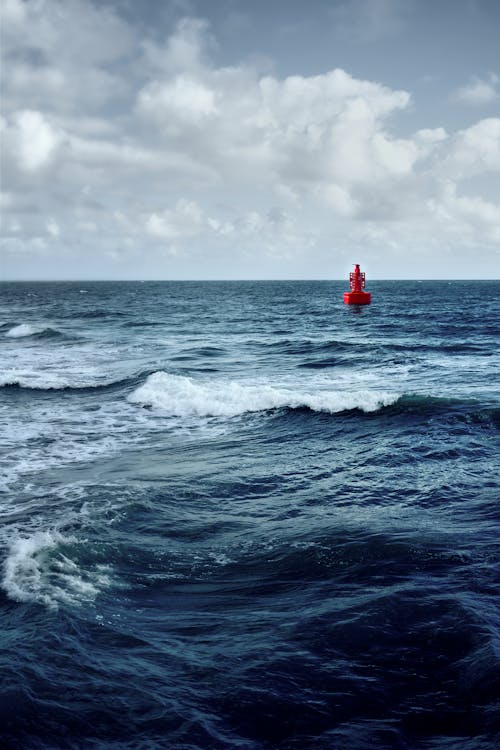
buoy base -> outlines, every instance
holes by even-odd
[[[369,304],[371,301],[371,295],[369,292],[357,291],[353,291],[349,292],[344,292],[344,304],[355,304],[360,305]]]

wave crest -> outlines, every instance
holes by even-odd
[[[304,392],[265,385],[250,385],[227,381],[196,382],[187,377],[169,374],[161,371],[149,376],[143,385],[132,392],[128,397],[129,401],[159,409],[170,416],[183,417],[234,417],[245,413],[266,411],[285,408],[292,409],[306,408],[317,412],[336,413],[348,410],[359,409],[365,412],[372,412],[396,402],[400,394],[375,391],[358,391],[354,392],[321,390],[314,393]]]
[[[51,608],[57,608],[59,604],[78,604],[94,600],[102,587],[110,585],[109,568],[100,564],[88,571],[81,569],[75,561],[62,552],[61,546],[70,544],[76,541],[73,537],[65,537],[57,531],[39,531],[26,538],[17,538],[11,543],[9,553],[4,565],[4,573],[2,587],[10,598],[19,602],[30,602],[43,604]]]
[[[42,334],[56,334],[58,333],[49,327],[24,323],[11,327],[5,334],[6,337],[15,338],[20,338],[38,336]]]
[[[17,388],[36,391],[92,391],[116,388],[126,385],[132,382],[137,382],[139,375],[134,374],[122,377],[110,375],[106,378],[98,372],[93,378],[91,373],[86,376],[77,376],[73,373],[63,374],[46,370],[5,370],[0,377],[0,388]]]

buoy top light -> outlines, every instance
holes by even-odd
[[[350,291],[344,293],[344,304],[356,304],[360,305],[369,304],[371,301],[371,293],[364,291],[365,287],[365,273],[360,271],[360,264],[355,264],[354,271],[350,273],[349,282],[350,280]]]

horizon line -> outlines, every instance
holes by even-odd
[[[157,279],[149,278],[48,278],[41,279],[23,278],[0,279],[0,283],[108,283],[112,282],[131,283],[170,283],[174,282],[197,283],[235,283],[250,282],[254,283],[287,282],[317,282],[326,283],[334,281],[350,281],[346,276],[339,278],[268,278],[264,279],[248,278],[215,278],[211,279],[201,278],[161,278]],[[412,278],[404,277],[397,277],[387,278],[372,277],[366,282],[379,281],[437,281],[482,281],[486,282],[500,281],[500,277],[436,277],[428,278],[416,277]]]

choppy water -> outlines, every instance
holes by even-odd
[[[493,282],[372,282],[370,307],[343,306],[341,282],[77,283],[0,285],[1,567],[0,735],[2,748],[171,748],[177,750],[353,750],[364,748],[487,749],[497,747],[500,731],[499,500],[498,468],[500,284]]]

